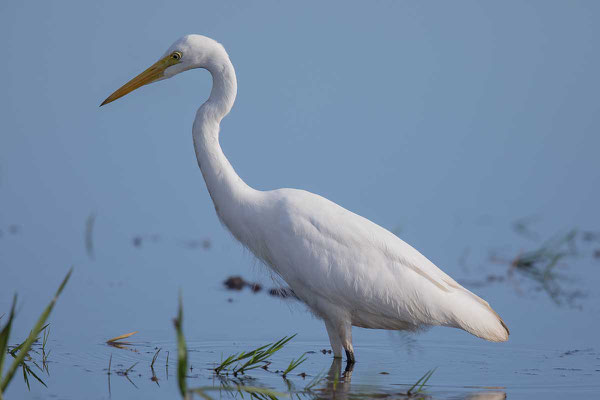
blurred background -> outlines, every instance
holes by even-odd
[[[318,193],[398,234],[452,276],[489,301],[511,328],[510,346],[547,345],[556,349],[597,345],[600,256],[598,206],[600,198],[599,138],[600,3],[593,1],[422,2],[418,1],[191,2],[146,0],[94,2],[68,1],[28,2],[5,1],[0,4],[0,35],[2,44],[0,116],[0,315],[8,310],[15,291],[21,301],[14,336],[25,335],[71,265],[75,272],[51,319],[54,339],[75,343],[94,343],[137,329],[148,339],[173,340],[171,319],[175,314],[178,290],[182,289],[186,313],[186,331],[191,340],[269,340],[299,331],[299,340],[328,344],[325,328],[301,307],[247,291],[232,295],[221,284],[230,275],[241,275],[268,288],[273,285],[268,274],[220,225],[196,162],[190,131],[196,110],[208,96],[212,82],[208,72],[197,70],[143,88],[105,107],[97,107],[112,92],[158,59],[177,37],[193,32],[210,36],[225,45],[238,75],[238,98],[221,128],[221,147],[240,176],[255,189],[300,188]],[[519,256],[550,244],[568,245],[560,261],[559,288],[552,293],[544,283],[513,273]],[[369,342],[395,347],[395,338],[385,332],[354,329],[357,354]],[[479,343],[477,339],[452,329],[432,329],[421,340]]]

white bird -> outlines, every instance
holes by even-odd
[[[203,68],[211,72],[213,84],[209,99],[198,109],[193,126],[193,141],[198,162],[219,219],[237,239],[287,283],[297,297],[307,305],[313,313],[324,321],[334,355],[340,359],[344,348],[348,362],[354,363],[351,327],[414,331],[433,325],[459,328],[486,340],[499,342],[508,340],[509,330],[503,321],[487,302],[460,285],[415,249],[384,228],[318,195],[302,190],[288,188],[266,191],[252,189],[239,177],[222,151],[219,142],[220,121],[231,111],[237,92],[236,75],[228,54],[220,43],[202,35],[188,35],[175,42],[157,62],[109,96],[101,105],[107,104],[146,84],[168,78],[190,69]]]

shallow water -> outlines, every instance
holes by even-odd
[[[590,398],[600,392],[599,353],[589,348],[572,352],[540,347],[507,346],[502,348],[453,342],[440,343],[421,339],[409,353],[400,346],[359,344],[356,349],[361,358],[349,374],[342,362],[335,362],[330,355],[320,351],[327,346],[325,342],[305,342],[297,340],[274,357],[268,371],[257,369],[242,377],[218,377],[211,371],[221,356],[259,346],[265,342],[189,342],[191,368],[188,372],[188,383],[190,387],[242,384],[253,386],[264,386],[284,393],[293,392],[307,398],[403,397],[412,384],[434,365],[437,369],[426,388],[426,395],[433,398],[448,399],[557,398],[576,397]],[[149,341],[143,334],[126,349],[116,349],[99,342],[78,346],[52,341],[52,358],[45,378],[48,388],[33,382],[31,392],[27,392],[22,381],[17,378],[8,393],[8,398],[179,398],[175,359],[176,350],[172,341]],[[273,371],[285,368],[290,360],[305,352],[309,352],[307,361],[287,377],[287,381]],[[318,374],[325,374],[324,379],[310,392],[305,392],[304,387]],[[150,364],[157,347],[162,349],[154,367],[155,381],[151,379],[153,375]],[[217,398],[230,398],[224,390],[213,394]],[[335,391],[331,390],[336,372],[340,378]],[[111,375],[107,375],[108,359],[112,353]],[[118,374],[136,363],[135,367],[125,376]],[[168,369],[165,362],[167,350],[170,356]]]
[[[512,227],[468,222],[452,227],[456,235],[447,235],[446,249],[454,248],[455,270],[449,272],[462,283],[490,301],[512,330],[509,343],[487,343],[455,329],[434,328],[418,336],[354,328],[354,341],[358,361],[349,375],[343,364],[332,364],[332,356],[321,352],[329,346],[324,326],[293,300],[274,298],[267,290],[275,285],[260,266],[246,267],[254,261],[248,256],[236,257],[237,247],[233,242],[214,243],[202,238],[194,240],[154,234],[106,235],[99,217],[93,229],[94,256],[90,256],[85,233],[81,239],[82,260],[51,318],[48,371],[38,371],[48,388],[31,379],[29,392],[20,376],[13,379],[6,398],[117,398],[178,398],[175,335],[171,319],[175,314],[178,290],[182,289],[184,305],[184,329],[188,342],[190,370],[188,380],[189,387],[229,385],[237,381],[221,381],[211,370],[222,357],[265,344],[294,333],[299,335],[273,358],[268,372],[259,368],[248,373],[241,382],[310,398],[401,397],[427,371],[436,367],[423,395],[443,399],[561,398],[578,396],[589,397],[600,393],[600,356],[596,334],[599,314],[597,290],[600,263],[594,253],[600,245],[591,232],[578,231],[571,242],[555,245],[555,250],[563,255],[556,268],[560,274],[550,286],[560,288],[549,294],[545,284],[511,266],[511,261],[547,244],[543,237],[532,239]],[[15,343],[25,335],[67,268],[44,269],[29,261],[22,269],[7,270],[21,298],[21,305],[11,343]],[[36,256],[26,252],[30,233],[24,226],[1,238],[6,253],[15,260]],[[222,282],[233,273],[242,273],[248,280],[261,282],[262,290],[254,294],[248,287],[240,291],[226,290]],[[307,360],[285,379],[274,372],[306,352]],[[117,348],[104,343],[108,338],[135,330],[141,331],[127,340],[132,344]],[[318,374],[325,374],[323,380],[310,393],[302,390]],[[452,242],[459,242],[471,232],[471,247],[461,249]],[[490,237],[503,237],[505,245],[488,248]],[[156,349],[161,349],[154,368],[157,381],[152,380],[151,361]],[[219,264],[219,260],[237,258],[240,265]],[[229,398],[233,395],[224,391],[211,393],[215,397]],[[1,307],[7,310],[9,298],[3,293]],[[332,391],[336,369],[341,377]],[[127,376],[119,374],[137,362]],[[106,372],[112,355],[111,376]],[[36,274],[45,279],[29,279]],[[113,251],[123,256],[114,258]]]

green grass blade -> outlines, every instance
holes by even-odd
[[[8,342],[16,305],[17,299],[16,293],[13,298],[13,301],[8,319],[7,320],[6,324],[0,332],[0,382],[3,369],[3,365],[5,357],[7,352],[8,346]],[[0,389],[0,393],[2,392]]]
[[[423,389],[424,386],[431,377],[437,368],[438,367],[435,368],[430,370],[421,377],[407,392],[407,395],[411,395],[416,393],[420,393]],[[419,386],[415,393],[413,390],[418,386]]]
[[[128,375],[129,371],[130,371],[140,362],[137,362],[135,363],[128,368],[123,372],[123,375]]]
[[[422,392],[425,385],[432,375],[434,371],[435,370],[431,370],[427,373],[426,377],[420,385],[417,391],[417,393],[418,393]]]
[[[31,368],[24,363],[23,364],[23,365],[25,368],[27,372],[27,373],[31,375],[43,385],[46,387],[48,387],[47,386],[42,379],[37,376],[31,369]]]
[[[58,298],[72,274],[73,269],[71,268],[62,282],[54,297],[48,305],[36,323],[29,336],[26,340],[10,366],[6,374],[0,383],[0,392],[4,392],[14,375],[14,374],[19,366],[24,360],[32,345],[37,338],[37,336],[51,312]]]
[[[218,375],[222,370],[232,370],[234,374],[242,373],[262,366],[261,364],[266,362],[273,354],[281,349],[281,348],[297,335],[295,334],[289,337],[286,336],[276,342],[261,346],[249,352],[243,352],[231,355],[221,362],[214,370]],[[297,360],[292,361],[298,364],[292,366],[290,370],[298,366],[303,361]],[[247,360],[245,362],[236,364],[234,368],[230,369],[230,366],[243,360]],[[251,396],[255,396],[258,394],[251,394]]]
[[[304,353],[296,360],[292,359],[292,360],[289,365],[283,373],[284,378],[289,372],[290,372],[296,368],[305,361],[306,361],[307,357],[306,358],[306,353]]]
[[[225,369],[238,359],[237,357],[239,357],[237,353],[232,355],[231,355],[226,359],[217,367],[216,366],[215,371],[218,375],[221,371],[221,370]]]
[[[27,374],[27,370],[25,369],[25,365],[23,362],[22,366],[23,376],[24,380],[27,385],[29,391],[30,391],[30,387],[29,380]]]
[[[414,389],[418,386],[425,377],[427,374],[427,373],[421,377],[418,381],[414,383],[412,387],[407,391],[407,394],[410,395]]]
[[[187,391],[186,376],[188,360],[187,359],[187,349],[182,325],[183,323],[183,310],[181,292],[179,298],[179,302],[177,318],[175,320],[175,326],[177,335],[178,357],[178,365],[177,369],[178,383],[181,395],[185,398]]]

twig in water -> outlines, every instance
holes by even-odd
[[[161,350],[161,348],[159,348],[154,355],[151,363],[151,367],[153,370],[153,366],[157,358],[159,353]]]
[[[123,372],[123,375],[128,375],[129,371],[130,371],[139,363],[137,362],[135,363],[128,368]]]

